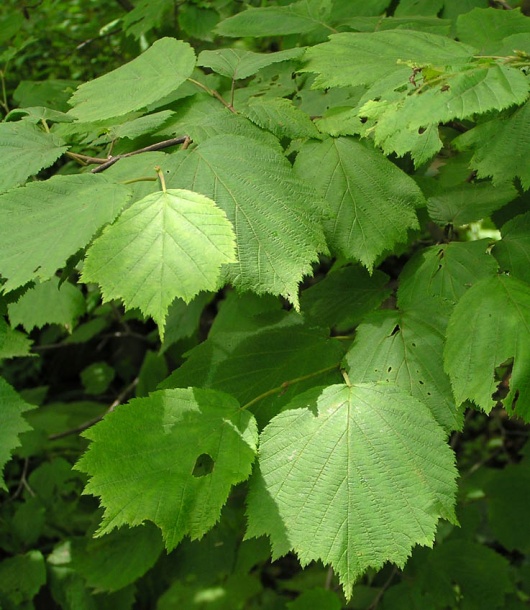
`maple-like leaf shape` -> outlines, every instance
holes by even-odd
[[[100,498],[105,514],[96,535],[102,535],[125,524],[135,526],[151,520],[161,529],[167,550],[173,549],[186,534],[193,539],[201,538],[217,521],[232,486],[244,480],[250,475],[257,445],[257,428],[253,415],[240,409],[236,399],[217,391],[189,388],[157,391],[146,398],[134,399],[106,416],[103,421],[83,434],[92,441],[88,450],[75,467],[91,477],[84,491]]]
[[[183,190],[173,189],[154,193],[133,204],[122,214],[114,224],[106,228],[89,249],[83,270],[83,281],[96,282],[100,285],[105,299],[121,298],[128,308],[138,307],[158,323],[162,336],[168,306],[178,296],[188,303],[202,290],[215,290],[219,281],[221,265],[235,261],[235,237],[231,224],[222,210],[217,207],[213,201],[199,194]]]
[[[450,377],[456,401],[459,405],[469,399],[488,413],[496,403],[495,394],[500,381],[495,379],[495,369],[513,360],[511,374],[508,379],[509,393],[503,400],[505,407],[529,421],[530,417],[530,285],[510,276],[500,275],[478,282],[465,293],[455,307],[448,325],[444,357],[445,369]]]
[[[354,582],[370,567],[377,569],[389,560],[403,566],[415,544],[431,546],[439,517],[455,521],[453,510],[456,472],[453,454],[445,442],[445,433],[422,403],[389,384],[362,384],[350,386],[340,384],[327,387],[315,402],[309,398],[306,407],[286,411],[273,418],[260,437],[259,470],[251,481],[247,511],[249,522],[247,537],[269,534],[274,558],[294,549],[303,565],[317,559],[333,566],[344,588],[346,597],[350,597]]]

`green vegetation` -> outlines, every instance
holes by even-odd
[[[484,0],[279,0],[268,2],[228,0],[46,1],[29,5],[9,1],[0,6],[0,406],[0,609],[227,610],[519,610],[530,602],[530,454],[526,444],[530,419],[530,125],[529,121],[530,21],[523,9]]]

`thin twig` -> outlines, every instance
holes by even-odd
[[[389,587],[398,571],[398,569],[395,565],[393,569],[387,580],[382,587],[367,610],[376,610],[384,594]]]
[[[219,100],[222,104],[232,112],[235,113],[234,107],[228,102],[215,90],[210,88],[196,80],[192,78],[186,79],[200,88],[210,95],[214,97]]]
[[[269,396],[276,394],[285,392],[290,386],[301,381],[304,381],[339,368],[341,363],[337,363],[333,365],[306,375],[283,382],[281,385],[265,392],[259,395],[241,407],[241,410],[245,410],[252,406],[256,403]]]
[[[512,8],[506,1],[502,0],[493,0],[493,4],[495,4],[499,5],[505,10],[513,10],[513,6]]]
[[[16,490],[10,497],[8,501],[11,502],[17,499],[20,495],[23,489],[26,489],[31,496],[35,497],[35,493],[30,486],[27,480],[27,474],[29,463],[29,458],[25,458],[20,480]]]
[[[85,422],[77,427],[55,434],[49,436],[47,440],[57,440],[71,435],[80,433],[94,425],[103,419],[108,413],[112,412],[115,408],[121,404],[126,397],[136,386],[140,378],[136,377],[118,396],[102,415]]]

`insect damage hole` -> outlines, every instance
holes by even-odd
[[[193,476],[198,478],[210,474],[213,470],[215,463],[211,456],[206,453],[202,453],[197,459],[194,466],[192,473]]]

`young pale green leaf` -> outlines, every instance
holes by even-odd
[[[128,308],[138,307],[144,314],[152,316],[158,325],[162,336],[168,307],[177,296],[189,303],[200,291],[216,290],[219,282],[221,265],[236,261],[234,231],[224,212],[216,206],[215,202],[197,193],[178,189],[154,193],[131,205],[112,226],[107,227],[88,250],[82,277],[84,282],[95,282],[100,284],[105,301],[120,297]]]
[[[60,137],[46,132],[29,122],[27,121],[0,123],[0,156],[3,160],[0,166],[0,192],[6,191],[25,182],[27,178],[37,173],[42,169],[51,165],[67,150],[66,144]]]
[[[462,414],[455,406],[449,379],[443,369],[443,350],[447,320],[443,313],[424,308],[418,303],[416,309],[382,311],[371,314],[360,324],[356,332],[355,342],[345,358],[348,375],[351,381],[356,383],[386,381],[394,383],[404,391],[415,397],[428,407],[436,420],[448,433],[462,427]]]
[[[398,243],[407,240],[407,229],[419,227],[414,209],[423,203],[423,196],[415,182],[370,145],[350,138],[328,139],[322,142],[307,142],[302,146],[295,163],[295,171],[302,179],[315,186],[320,195],[329,203],[333,211],[333,218],[324,222],[330,248],[348,259],[358,260],[371,271],[378,256]]]
[[[498,262],[501,270],[507,271],[513,276],[530,284],[530,211],[525,214],[519,215],[504,224],[501,229],[502,239],[495,243],[492,253]]]
[[[445,442],[445,433],[422,403],[391,385],[383,384],[335,385],[324,389],[315,404],[309,403],[306,408],[287,410],[273,418],[260,437],[259,470],[251,481],[247,512],[249,523],[247,537],[270,535],[274,558],[294,549],[303,565],[319,559],[333,567],[343,585],[346,597],[350,598],[354,582],[370,567],[379,569],[387,560],[403,566],[415,544],[432,545],[438,519],[444,518],[454,521],[453,505],[456,490],[454,456]]]
[[[418,253],[408,261],[400,275],[400,283],[398,291],[398,302],[400,307],[404,309],[414,308],[421,303],[423,307],[431,307],[438,311],[442,302],[450,308],[460,299],[471,286],[481,279],[494,277],[497,271],[497,264],[495,260],[488,252],[489,240],[481,240],[469,242],[454,242],[429,247]]]
[[[250,6],[244,11],[226,19],[217,25],[216,30],[218,35],[230,37],[254,37],[275,36],[306,33],[319,28],[326,28],[328,33],[335,31],[325,23],[331,13],[331,0],[301,0],[287,6],[254,8]]]
[[[298,307],[298,285],[304,275],[312,272],[311,264],[318,259],[318,253],[326,250],[325,240],[321,226],[321,216],[325,204],[310,185],[306,184],[295,175],[289,163],[279,150],[242,136],[217,136],[199,145],[196,149],[173,155],[176,163],[167,179],[169,185],[191,189],[213,198],[226,213],[236,232],[239,262],[226,268],[227,279],[238,289],[283,296]]]
[[[427,209],[432,220],[441,225],[452,225],[456,227],[473,222],[488,218],[492,212],[502,207],[512,200],[516,199],[518,195],[517,191],[512,184],[505,183],[496,187],[488,182],[462,183],[452,188],[440,187],[438,191],[427,199]]]
[[[331,35],[329,41],[308,49],[304,57],[307,61],[301,71],[318,73],[314,85],[320,88],[343,86],[369,85],[398,72],[402,75],[405,84],[412,73],[412,68],[399,64],[406,61],[424,65],[451,65],[463,63],[471,58],[475,52],[473,48],[454,41],[446,37],[414,31],[404,30],[402,31],[387,31],[371,33],[343,33]]]
[[[20,325],[28,332],[35,328],[41,328],[47,324],[58,324],[67,328],[71,329],[78,318],[85,313],[85,298],[79,289],[68,281],[59,286],[59,277],[54,277],[47,281],[39,284],[25,292],[17,302],[8,305],[9,319],[13,327]]]
[[[53,276],[58,268],[62,267],[68,258],[86,245],[102,225],[112,221],[130,198],[130,190],[125,186],[114,183],[99,175],[83,174],[66,176],[55,176],[45,181],[31,183],[24,187],[12,190],[0,196],[0,272],[8,281],[2,286],[5,293],[35,279],[46,280]]]
[[[456,33],[460,41],[473,45],[482,54],[486,55],[496,53],[500,44],[506,37],[516,34],[530,34],[530,24],[528,18],[518,10],[504,11],[498,11],[492,8],[475,8],[459,16],[456,23]]]
[[[325,278],[302,292],[301,299],[301,310],[305,316],[317,324],[340,330],[350,329],[359,323],[364,316],[381,305],[384,299],[390,295],[391,290],[387,285],[390,277],[379,271],[375,271],[371,276],[362,266],[347,266],[327,274]]]
[[[92,81],[80,85],[69,101],[73,108],[68,112],[80,121],[96,121],[121,116],[133,111],[144,108],[170,94],[182,84],[191,74],[195,65],[195,54],[190,45],[172,38],[162,38],[154,43],[148,50],[132,61]]]
[[[251,121],[260,127],[269,131],[280,139],[286,137],[290,139],[303,138],[321,138],[320,133],[307,114],[295,106],[291,100],[280,98],[267,99],[253,98],[250,102],[248,108],[243,112]]]
[[[197,65],[210,68],[215,72],[234,80],[238,80],[247,78],[255,74],[260,70],[265,67],[276,63],[299,58],[303,55],[304,49],[298,47],[274,53],[257,53],[242,49],[220,49],[212,51],[208,50],[202,51],[198,58]]]
[[[470,164],[480,178],[492,177],[494,185],[512,180],[518,176],[525,190],[530,189],[530,164],[525,161],[530,153],[530,103],[529,101],[510,115],[504,118],[498,118],[479,125],[455,139],[453,143],[458,150],[473,149],[474,153]]]
[[[15,330],[10,326],[7,323],[3,317],[0,317],[0,359],[6,359],[30,355],[31,341],[25,334]]]
[[[108,414],[103,421],[84,433],[92,441],[87,452],[75,467],[90,476],[85,492],[99,497],[104,509],[103,520],[96,535],[102,535],[125,524],[132,526],[151,520],[161,529],[167,550],[172,550],[187,534],[193,539],[200,538],[215,525],[232,486],[249,478],[256,451],[257,430],[254,418],[250,413],[242,411],[234,398],[219,392],[189,388],[154,392],[147,398],[138,398]]]
[[[528,284],[508,276],[500,275],[478,282],[467,291],[456,305],[449,322],[444,357],[445,369],[450,377],[456,402],[460,404],[469,399],[488,413],[496,403],[495,395],[500,381],[495,379],[495,369],[513,360],[509,382],[509,394],[502,400],[507,409],[530,421],[530,288]]]
[[[0,428],[0,489],[8,491],[2,473],[4,467],[9,460],[14,449],[20,445],[19,435],[22,433],[32,429],[21,414],[35,407],[25,402],[13,388],[0,376],[0,405],[2,405],[2,424]]]

